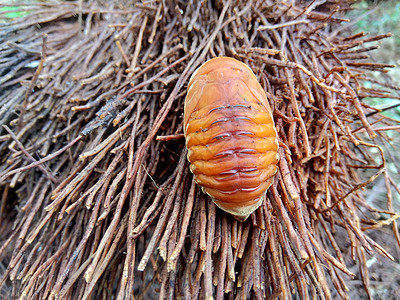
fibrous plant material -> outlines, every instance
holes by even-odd
[[[400,190],[388,173],[383,151],[375,140],[387,138],[386,131],[399,129],[399,125],[362,101],[367,97],[395,98],[396,86],[369,80],[369,70],[385,72],[386,65],[369,61],[367,53],[374,48],[374,42],[391,35],[370,36],[347,33],[344,16],[350,1],[145,1],[134,4],[128,1],[93,1],[34,3],[21,6],[29,15],[1,25],[0,80],[1,106],[0,183],[2,192],[0,218],[1,296],[6,299],[147,299],[160,298],[208,299],[289,298],[296,293],[299,298],[316,297],[329,300],[333,295],[348,299],[346,281],[358,275],[369,297],[368,255],[393,256],[367,235],[369,231],[392,225],[394,238],[400,243],[392,194]],[[243,224],[217,208],[197,187],[189,171],[183,139],[172,139],[182,133],[183,106],[188,78],[205,60],[217,56],[231,56],[251,66],[265,91],[273,112],[280,143],[278,173],[261,207]],[[374,208],[366,202],[362,189],[379,176],[384,176],[387,190],[387,209]],[[359,265],[359,273],[348,269],[343,240],[350,250],[349,257]],[[363,170],[374,170],[372,177],[364,178]],[[367,81],[374,84],[372,88],[364,88]]]

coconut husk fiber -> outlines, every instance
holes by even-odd
[[[370,60],[368,52],[377,48],[377,41],[391,35],[369,36],[363,33],[352,34],[350,22],[344,16],[352,1],[137,1],[111,1],[56,1],[25,3],[16,8],[23,15],[1,24],[0,79],[1,108],[0,113],[0,189],[1,193],[0,274],[1,298],[6,299],[264,299],[350,298],[347,284],[357,279],[364,289],[362,297],[372,297],[367,263],[372,256],[388,263],[396,258],[370,236],[386,228],[395,244],[400,242],[396,221],[399,216],[392,201],[400,189],[386,168],[385,150],[394,146],[388,132],[399,131],[399,124],[366,103],[365,98],[398,98],[399,87],[371,76],[372,71],[384,73],[391,66]],[[243,224],[217,208],[194,182],[188,166],[182,126],[184,100],[189,77],[204,61],[216,56],[231,56],[251,67],[265,91],[272,107],[280,144],[279,170],[262,206]],[[387,198],[384,208],[375,207],[366,202],[365,188],[374,184],[375,178],[384,178]]]

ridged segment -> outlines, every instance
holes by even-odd
[[[188,158],[191,164],[190,169],[195,176],[195,180],[202,188],[204,192],[210,195],[219,207],[240,219],[246,219],[261,203],[266,191],[272,183],[276,171],[279,158],[277,153],[278,147],[277,138],[270,107],[265,94],[252,71],[242,63],[230,58],[216,58],[207,62],[197,70],[191,78],[185,103],[184,124],[184,130],[188,152]]]

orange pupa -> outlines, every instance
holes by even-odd
[[[277,164],[279,160],[277,135],[271,110],[266,94],[252,71],[246,64],[229,57],[218,57],[207,61],[195,71],[190,80],[184,106],[184,134],[188,151],[187,157],[190,163],[190,169],[194,176],[196,183],[200,185],[203,191],[211,197],[215,204],[223,210],[231,214],[238,220],[243,221],[262,204],[267,190],[271,185],[277,170]]]

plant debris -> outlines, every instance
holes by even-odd
[[[371,37],[363,33],[352,35],[344,15],[352,1],[145,1],[141,2],[88,0],[21,3],[17,10],[29,14],[1,24],[0,50],[0,160],[0,225],[1,297],[5,299],[187,299],[288,299],[295,293],[301,299],[313,298],[330,299],[333,294],[349,300],[347,282],[355,277],[362,282],[367,296],[371,297],[367,257],[381,255],[393,260],[392,255],[370,237],[369,232],[390,226],[399,246],[400,240],[396,221],[400,216],[393,207],[393,194],[400,191],[387,170],[384,152],[378,141],[390,142],[387,131],[400,131],[400,125],[363,101],[365,97],[396,98],[397,86],[371,78],[370,70],[384,72],[391,66],[370,61],[368,55],[387,34]],[[273,111],[280,144],[279,170],[262,206],[243,224],[220,210],[196,186],[189,170],[182,132],[183,106],[188,79],[199,65],[214,56],[231,56],[249,65],[265,90]],[[378,177],[386,179],[387,207],[382,210],[367,204],[363,189]],[[359,270],[348,268],[349,258],[357,263]],[[372,88],[366,88],[364,82],[372,82]]]

